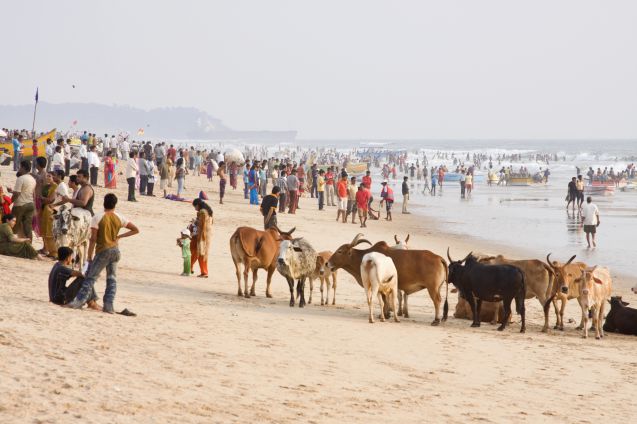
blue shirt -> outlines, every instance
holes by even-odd
[[[12,141],[14,152],[19,152],[21,149],[21,144],[17,138],[13,138]]]

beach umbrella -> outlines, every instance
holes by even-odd
[[[242,166],[245,162],[245,159],[241,151],[237,149],[231,148],[232,149],[227,149],[224,153],[224,162],[229,165],[230,163],[235,162],[238,166]]]
[[[0,129],[0,137],[7,137],[7,133],[4,130]]]

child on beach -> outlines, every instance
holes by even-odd
[[[183,267],[183,271],[181,276],[189,276],[192,274],[191,267],[191,252],[190,248],[191,236],[190,232],[187,228],[181,231],[181,236],[177,240],[177,245],[182,248]]]

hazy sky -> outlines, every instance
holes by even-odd
[[[637,138],[637,1],[537,0],[339,1],[29,1],[1,1],[0,10],[4,35],[0,44],[3,63],[0,81],[0,104],[22,104],[32,102],[36,84],[40,87],[41,99],[50,102],[93,102],[150,108],[164,106],[196,106],[220,118],[235,129],[297,129],[301,138]]]

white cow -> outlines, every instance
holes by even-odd
[[[373,297],[377,296],[380,306],[380,317],[381,321],[385,322],[384,307],[382,295],[383,293],[390,303],[394,316],[394,321],[399,322],[396,307],[398,300],[398,277],[397,270],[391,258],[380,253],[376,252],[371,252],[364,255],[361,262],[361,278],[366,294],[369,310],[369,322],[374,324],[373,313]]]
[[[54,214],[53,229],[53,235],[57,246],[60,247],[64,246],[69,247],[73,250],[77,259],[74,265],[78,265],[78,269],[82,270],[87,257],[88,246],[91,234],[90,230],[91,214],[87,210],[80,208],[71,208],[64,205]]]
[[[408,296],[403,290],[399,290],[398,295],[398,315],[409,319],[408,308]],[[405,239],[406,240],[399,240],[397,236],[398,235],[394,235],[395,245],[391,246],[392,249],[401,250],[409,250],[408,242],[410,237],[409,233]]]
[[[612,285],[612,280],[608,268],[596,266],[592,268],[586,268],[582,270],[582,284],[580,284],[580,295],[579,299],[582,310],[582,316],[584,317],[583,328],[583,337],[587,339],[589,328],[588,323],[590,310],[591,313],[596,339],[600,339],[604,334],[602,326],[602,322],[604,318],[604,311],[606,303],[611,297]]]

